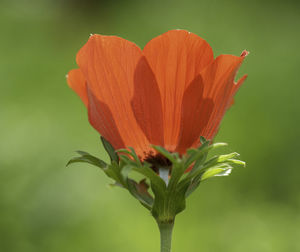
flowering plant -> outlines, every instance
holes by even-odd
[[[211,142],[218,130],[221,121],[226,111],[233,103],[233,97],[247,76],[245,75],[236,83],[234,79],[238,69],[247,55],[248,51],[243,51],[241,56],[223,55],[214,58],[212,50],[208,43],[197,35],[181,30],[172,30],[151,40],[142,50],[133,43],[115,36],[92,35],[78,53],[76,59],[79,68],[70,71],[67,77],[68,84],[80,97],[87,108],[90,123],[100,133],[103,145],[110,157],[110,164],[85,152],[79,151],[79,156],[70,160],[68,164],[76,162],[86,162],[101,168],[117,185],[128,190],[143,206],[149,210],[157,222],[161,233],[161,252],[171,251],[171,239],[175,216],[186,208],[186,199],[199,185],[203,181],[212,177],[229,175],[234,165],[246,165],[243,161],[237,159],[237,152],[214,156],[207,160],[208,152],[227,144]],[[140,181],[135,181],[130,175],[134,171],[145,177]]]

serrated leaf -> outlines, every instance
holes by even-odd
[[[100,138],[104,148],[108,154],[112,162],[113,161],[114,161],[118,163],[119,162],[119,158],[115,150],[111,144],[103,137],[101,136]]]

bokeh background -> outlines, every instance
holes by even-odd
[[[159,236],[156,224],[148,213],[124,190],[107,186],[111,182],[99,169],[83,164],[77,164],[65,169],[66,162],[75,155],[74,151],[79,149],[106,158],[97,133],[89,124],[84,106],[76,95],[66,86],[65,75],[69,70],[76,67],[75,55],[91,33],[114,34],[135,42],[142,47],[152,38],[168,30],[177,28],[186,29],[203,37],[212,45],[216,56],[222,53],[239,55],[244,48],[251,52],[240,69],[239,76],[247,72],[249,77],[238,93],[235,104],[226,115],[216,140],[229,142],[228,151],[239,151],[242,159],[247,161],[247,169],[235,169],[231,177],[208,180],[189,198],[187,210],[177,217],[174,235],[173,251],[196,251],[265,252],[300,251],[300,235],[299,108],[300,6],[298,1],[287,0],[283,1],[193,0],[147,0],[83,1],[2,0],[0,4],[0,214],[0,252],[24,252],[141,251],[148,252],[159,251]]]

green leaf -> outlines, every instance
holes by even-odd
[[[197,189],[200,184],[201,181],[199,180],[195,180],[195,182],[192,182],[189,186],[188,184],[188,189],[186,191],[185,196],[186,198]]]
[[[187,159],[185,163],[186,168],[190,167],[194,161],[195,162],[197,159],[199,164],[199,162],[204,162],[206,158],[208,150],[209,142],[207,142],[209,141],[205,142],[197,149],[189,149],[188,151],[188,155]]]
[[[241,166],[246,167],[246,162],[240,160],[234,159],[227,159],[227,161],[226,162],[237,165]]]
[[[186,169],[185,170],[184,162],[180,160],[179,162],[173,163],[170,180],[169,179],[168,191],[172,191],[175,190],[176,185],[177,187],[178,182],[184,173]]]
[[[167,188],[166,187],[164,180],[157,175],[150,166],[151,165],[145,162],[143,165],[140,161],[137,162],[129,158],[128,156],[120,154],[120,158],[126,165],[130,165],[132,170],[143,175],[149,179],[150,179],[151,182],[153,182],[163,189]],[[119,150],[117,151],[123,152],[123,150]]]
[[[154,217],[157,218],[165,211],[163,211],[165,204],[165,200],[166,196],[165,192],[166,188],[164,190],[159,184],[155,183],[153,183],[150,179],[151,183],[150,183],[152,191],[155,197],[154,196],[154,201],[153,206],[151,212]],[[164,185],[166,184],[163,181]]]
[[[127,186],[123,176],[121,173],[121,168],[114,160],[111,164],[104,169],[103,169],[107,176],[111,178],[126,188]]]
[[[228,164],[224,163],[217,165],[207,169],[208,170],[204,171],[201,177],[201,181],[203,181],[209,178],[216,176],[225,176],[229,175],[233,167]]]
[[[181,212],[185,209],[186,205],[186,193],[189,187],[189,186],[187,183],[184,187],[178,188],[177,189],[175,195],[176,196],[175,199],[176,205],[175,214],[177,214]]]
[[[154,149],[168,159],[172,164],[171,174],[170,179],[169,178],[169,170],[171,167],[158,167],[159,169],[160,177],[162,177],[168,189],[168,191],[172,191],[176,185],[180,178],[184,172],[185,171],[182,160],[180,158],[178,153],[171,153],[164,148],[160,146],[153,146]]]
[[[208,142],[210,141],[206,140],[206,138],[202,136],[200,136],[200,140],[201,144],[203,144],[207,142]]]
[[[216,143],[209,145],[210,142],[208,141],[204,141],[202,138],[203,143],[202,144],[199,148],[195,149],[190,149],[187,151],[188,155],[185,163],[188,168],[194,162],[199,159],[198,164],[200,161],[204,162],[206,158],[208,152],[215,149],[220,147],[227,146],[227,143]]]
[[[110,187],[118,187],[123,188],[125,187],[121,184],[117,182],[109,184]]]
[[[131,155],[134,159],[137,164],[140,165],[141,165],[141,164],[140,160],[135,151],[132,147],[128,147],[131,151]]]
[[[166,185],[163,179],[155,173],[148,163],[141,164],[140,162],[136,162],[128,157],[129,156],[123,155],[121,153],[120,157],[121,161],[125,163],[125,166],[130,166],[130,168],[125,168],[136,172],[144,176],[150,180],[151,184],[151,188],[155,190],[158,195],[163,193],[166,189]],[[119,150],[117,151],[123,152],[123,150]],[[126,150],[127,151],[123,153],[125,153],[128,151]],[[129,152],[131,153],[130,155],[133,153]]]
[[[108,154],[112,162],[113,161],[114,161],[118,163],[119,162],[119,158],[115,150],[111,144],[103,137],[101,136],[100,138],[102,142],[104,148]]]
[[[127,190],[145,207],[150,210],[152,214],[159,223],[173,221],[176,215],[185,209],[186,205],[186,198],[206,179],[218,176],[228,176],[235,165],[245,166],[245,162],[237,159],[238,153],[234,152],[229,154],[215,156],[206,161],[209,151],[228,145],[224,143],[216,143],[212,144],[202,136],[200,139],[202,145],[197,148],[187,150],[187,154],[182,156],[178,153],[172,153],[160,146],[152,146],[156,151],[168,159],[172,163],[167,167],[156,167],[160,174],[158,175],[152,168],[156,165],[140,160],[133,148],[122,149],[115,151],[111,144],[101,137],[101,140],[105,149],[108,153],[111,160],[111,164],[107,164],[103,161],[93,156],[86,152],[78,151],[79,156],[70,160],[68,164],[79,162],[85,162],[99,167],[105,172],[107,176],[114,180],[113,186],[119,186]],[[144,179],[138,182],[129,177],[132,172],[136,172],[142,175]],[[149,192],[149,186],[146,182],[146,178],[150,183],[152,193]],[[186,169],[193,166],[190,172],[186,173]],[[171,170],[171,175],[168,174]]]
[[[82,156],[87,156],[91,155],[87,152],[78,150],[75,152]]]
[[[150,210],[152,209],[153,201],[154,203],[153,197],[149,194],[148,190],[149,186],[146,182],[145,179],[140,181],[139,183],[131,179],[127,179],[128,189],[133,196],[140,201],[142,205],[143,205]]]
[[[166,185],[163,179],[158,176],[149,166],[145,165],[141,166],[143,167],[137,167],[139,168],[134,167],[133,170],[143,175],[149,179],[150,179],[151,182],[158,190],[165,191],[166,187]]]
[[[126,149],[120,149],[116,151],[119,153],[123,153],[128,155],[129,156],[121,155],[124,157],[128,157],[128,156],[132,157],[133,158],[132,162],[134,162],[139,166],[141,166],[142,165],[140,160],[135,151],[132,147],[127,147],[131,150],[130,151]]]
[[[222,155],[215,156],[213,157],[204,164],[204,167],[209,166],[215,165],[215,164],[224,162],[235,157],[239,156],[240,155],[236,152],[233,152],[233,153]]]
[[[227,146],[227,144],[225,143],[217,143],[209,145],[206,144],[209,142],[206,142],[206,143],[199,147],[197,152],[197,148],[195,152],[187,159],[186,164],[188,167],[194,162],[195,162],[195,165],[194,166],[187,176],[189,178],[193,177],[194,175],[199,173],[199,169],[200,170],[203,168],[202,165],[204,162],[207,156],[209,151],[213,150],[220,147]]]
[[[177,160],[176,160],[175,156],[164,148],[160,146],[158,146],[152,145],[153,148],[158,152],[168,159],[173,163],[176,163]]]
[[[70,160],[67,164],[66,166],[68,166],[73,163],[77,163],[80,162],[84,163],[88,163],[92,165],[96,166],[102,169],[106,168],[109,165],[102,160],[89,154],[89,153],[81,151],[76,151],[82,156],[78,157],[75,157]]]

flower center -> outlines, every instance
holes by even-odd
[[[157,174],[159,170],[159,168],[166,168],[170,169],[172,165],[171,161],[162,155],[163,154],[158,153],[156,154],[152,152],[148,153],[147,154],[143,161],[145,161],[151,164],[151,167]]]

